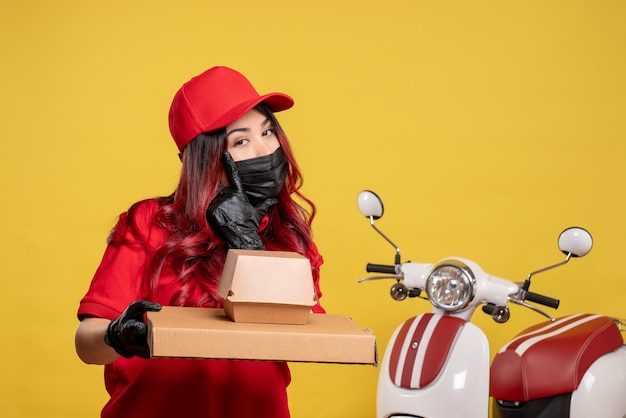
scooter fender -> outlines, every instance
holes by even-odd
[[[621,347],[597,359],[584,375],[577,389],[572,393],[570,413],[570,418],[586,418],[590,417],[599,418],[626,417],[626,411],[626,375],[626,346],[622,345]]]
[[[429,313],[424,313],[408,320],[395,330],[384,354],[378,382],[377,405],[377,418],[387,418],[398,416],[441,418],[484,418],[488,416],[489,400],[489,376],[490,358],[489,343],[483,331],[472,323],[459,318]]]

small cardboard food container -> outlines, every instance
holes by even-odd
[[[294,252],[248,250],[230,249],[227,255],[217,293],[223,298],[225,314],[234,322],[276,324],[307,324],[311,312],[311,308],[318,302],[314,287],[310,263],[308,259]]]
[[[358,364],[378,365],[376,338],[370,330],[362,328],[352,320],[343,316],[334,314],[311,314],[307,325],[247,323],[234,322],[227,317],[223,309],[164,306],[160,312],[147,312],[148,342],[152,357],[159,358],[216,359]]]

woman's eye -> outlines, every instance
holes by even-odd
[[[235,147],[244,145],[249,142],[249,140],[245,138],[242,138],[237,140],[233,143],[234,148]]]
[[[264,136],[275,135],[276,133],[276,129],[274,128],[271,128],[264,130],[262,134]]]

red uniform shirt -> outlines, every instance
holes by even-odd
[[[220,418],[235,417],[276,418],[289,417],[286,388],[290,381],[290,371],[285,362],[262,362],[231,360],[144,359],[134,357],[130,359],[121,358],[104,367],[105,386],[111,398],[102,411],[102,418]],[[148,200],[139,205],[135,213],[135,220],[143,237],[149,244],[149,250],[139,245],[108,246],[88,291],[80,303],[77,317],[93,316],[111,319],[117,318],[132,301],[146,299],[147,289],[143,288],[143,273],[145,265],[151,254],[165,239],[165,232],[154,225],[153,219],[159,206],[155,200]],[[150,300],[166,306],[180,286],[173,274],[164,272],[160,278],[156,294]],[[127,226],[126,214],[122,214],[115,230],[131,240],[135,240]],[[322,258],[318,254],[311,261],[316,289],[320,297],[318,278]],[[313,311],[324,312],[318,304]],[[199,286],[193,292],[202,292]]]

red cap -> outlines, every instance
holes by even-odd
[[[290,96],[282,93],[272,93],[260,96],[250,82],[240,73],[227,67],[219,66],[210,69],[190,80],[181,87],[174,97],[169,113],[169,126],[171,134],[180,151],[194,138],[201,133],[215,130],[224,127],[238,119],[259,103],[264,102],[274,113],[291,108],[295,102]]]

